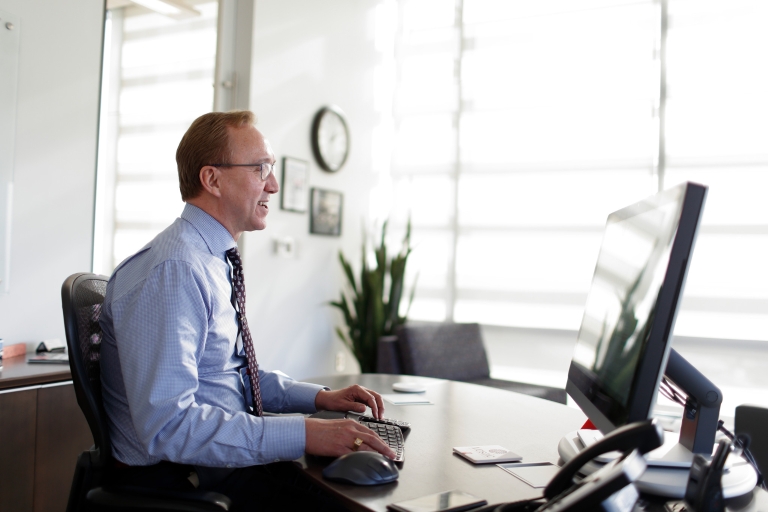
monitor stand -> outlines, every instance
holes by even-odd
[[[658,467],[679,468],[686,469],[691,467],[693,459],[693,453],[679,442],[679,434],[665,431],[663,445],[647,454],[646,457],[648,467]],[[586,447],[588,447],[602,439],[603,435],[599,430],[579,430],[577,433],[579,441]],[[621,454],[618,452],[611,452],[595,457],[596,461],[604,464],[614,459]],[[725,469],[729,469],[733,459],[730,456],[726,461]],[[713,454],[716,447],[717,445],[713,445]]]
[[[665,444],[650,454],[657,454],[649,460],[647,469],[635,484],[640,491],[648,494],[679,499],[684,498],[693,454],[677,442],[677,434],[665,432]],[[753,467],[741,457],[729,456],[722,480],[723,494],[726,499],[746,494],[754,488],[757,482],[757,475]],[[586,447],[581,437],[588,438],[600,431],[575,431],[565,435],[559,442],[558,451],[561,459],[566,463]],[[601,460],[610,460],[618,456],[618,452],[614,452],[614,457],[607,454],[608,459],[598,458],[586,464],[582,469],[583,473],[590,474],[602,466]]]

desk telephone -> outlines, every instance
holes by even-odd
[[[640,495],[632,483],[640,477],[647,467],[643,455],[663,445],[663,429],[654,421],[649,420],[628,425],[618,429],[605,436],[602,440],[581,452],[564,466],[546,487],[543,499],[487,506],[473,512],[589,512],[593,511],[614,512],[626,512],[631,511]],[[621,451],[622,455],[593,473],[574,483],[574,478],[582,467],[595,457],[611,451]]]

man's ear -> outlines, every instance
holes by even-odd
[[[205,191],[216,197],[221,197],[220,182],[220,172],[218,168],[211,166],[205,166],[200,169],[199,176],[200,183]]]

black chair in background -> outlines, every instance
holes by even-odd
[[[102,335],[99,320],[108,278],[104,276],[86,273],[78,273],[69,277],[62,286],[62,304],[70,365],[77,401],[87,421],[94,439],[94,447],[80,454],[78,458],[67,507],[67,512],[86,510],[147,510],[167,511],[216,512],[229,510],[231,502],[227,497],[218,493],[201,491],[187,493],[126,486],[101,487],[104,473],[114,462],[112,457],[106,416],[102,402],[100,374],[100,346]]]
[[[483,385],[517,392],[565,404],[567,395],[565,389],[491,378],[489,365],[480,327],[478,323],[433,323],[408,323],[400,327],[395,338],[381,341],[379,346],[377,371],[381,373],[398,373],[448,379]]]

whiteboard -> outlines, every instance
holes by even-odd
[[[9,289],[11,229],[11,222],[13,190],[16,109],[17,95],[20,30],[20,21],[18,17],[4,11],[0,10],[0,293],[7,293]]]

